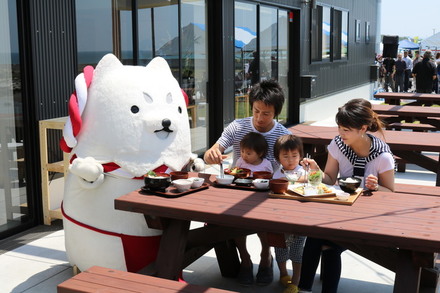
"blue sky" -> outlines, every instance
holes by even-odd
[[[390,35],[394,35],[425,38],[429,37],[436,33],[440,32],[440,1],[438,0],[388,0],[381,0],[381,34]]]

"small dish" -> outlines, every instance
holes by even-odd
[[[239,186],[250,186],[252,184],[252,180],[251,179],[239,178],[235,180],[234,183]]]
[[[268,189],[269,187],[269,179],[258,178],[258,179],[253,180],[252,182],[255,187],[255,188],[260,189]]]
[[[226,175],[226,174],[222,176],[218,175],[216,176],[216,180],[218,184],[223,185],[227,185],[232,184],[232,183],[235,178],[233,175]]]
[[[349,193],[345,192],[340,192],[336,193],[336,196],[338,200],[343,201],[347,201],[349,199],[350,195]]]
[[[178,190],[180,192],[184,192],[190,189],[191,185],[192,185],[193,181],[188,179],[176,179],[178,180],[173,180],[172,183]]]
[[[188,179],[192,181],[191,189],[192,188],[197,188],[201,186],[204,182],[204,178],[196,177],[192,177]]]
[[[253,171],[252,177],[255,179],[272,179],[273,174],[271,172],[267,171],[255,171],[254,173]]]
[[[182,171],[172,171],[174,172],[170,172],[171,178],[171,180],[184,179],[188,179],[188,172]]]

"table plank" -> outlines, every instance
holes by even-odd
[[[382,93],[377,93],[373,96],[378,99],[385,99],[386,102],[390,104],[396,105],[400,105],[402,99],[414,100],[419,104],[425,102],[429,103],[440,104],[440,94],[417,93],[408,93],[386,92],[380,92]]]

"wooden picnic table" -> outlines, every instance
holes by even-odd
[[[381,92],[375,94],[374,97],[378,99],[384,99],[387,104],[394,105],[400,105],[402,100],[416,100],[407,104],[410,105],[433,104],[440,104],[440,94],[417,93],[412,93],[390,92]]]
[[[228,189],[211,186],[209,188],[177,198],[166,198],[134,191],[115,199],[115,209],[143,213],[148,220],[154,219],[162,224],[163,234],[156,264],[157,276],[173,280],[186,265],[188,257],[194,258],[196,243],[203,247],[211,236],[219,244],[221,234],[225,238],[232,238],[237,235],[236,231],[242,229],[245,234],[254,231],[295,234],[328,239],[342,244],[348,248],[395,272],[394,292],[418,292],[421,268],[433,266],[434,254],[440,248],[440,197],[427,196],[409,193],[373,192],[373,196],[360,196],[353,205],[344,205],[315,202],[305,202],[286,199],[270,198],[267,191]],[[201,228],[190,230],[190,221],[209,223]],[[198,174],[205,177],[211,184],[216,177],[208,174]],[[220,265],[223,255],[216,254]]]
[[[440,130],[440,107],[429,107],[411,106],[403,105],[405,106],[389,105],[379,104],[381,105],[373,105],[373,109],[377,114],[382,115],[386,115],[385,121],[389,123],[395,122],[399,122],[402,120],[406,120],[410,121],[414,120],[418,120],[422,123],[427,124],[434,126],[438,130]]]
[[[440,187],[440,164],[438,159],[436,160],[424,155],[420,152],[434,152],[440,154],[440,133],[436,133],[401,131],[384,130],[385,140],[390,147],[393,154],[409,162],[420,166],[437,174],[436,185]],[[338,134],[338,128],[334,127],[316,126],[300,124],[288,128],[293,134],[301,138],[304,144],[304,152],[313,155],[318,147],[322,148],[329,144],[332,139]],[[378,132],[373,134],[380,137]]]

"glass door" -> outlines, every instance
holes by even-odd
[[[26,188],[26,182],[23,128],[22,95],[21,79],[16,8],[15,1],[0,0],[0,118],[0,233],[12,228],[16,227],[30,220],[29,215],[32,208],[28,203]]]

